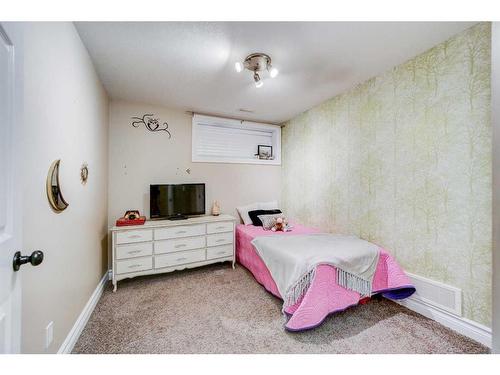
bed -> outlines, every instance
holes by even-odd
[[[359,293],[340,286],[337,282],[337,272],[333,265],[321,264],[316,267],[314,278],[306,292],[295,304],[284,309],[284,312],[289,318],[284,328],[289,331],[301,331],[311,329],[320,325],[328,315],[345,310],[360,303],[364,303],[367,299],[362,297]],[[261,236],[285,236],[320,233],[321,231],[296,224],[290,232],[273,232],[257,226],[239,224],[236,228],[236,256],[237,262],[249,270],[257,281],[269,292],[277,297],[282,298],[275,282],[268,269],[250,241]],[[372,284],[372,295],[381,295],[387,298],[395,300],[408,297],[414,293],[415,289],[407,276],[394,259],[386,250],[380,248],[380,253]]]

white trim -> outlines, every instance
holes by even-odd
[[[500,354],[500,22],[491,22],[491,111],[491,124],[493,136],[492,139],[493,158],[492,169],[493,172],[492,187],[493,192],[492,213],[493,245],[492,252],[492,268],[493,272],[492,285],[492,325],[494,334],[492,352],[496,354]]]
[[[440,310],[443,310],[457,316],[462,316],[462,290],[459,288],[427,278],[414,274],[406,272],[407,275],[416,289],[416,293],[411,296],[411,299],[415,299],[420,301],[427,305],[436,307]],[[453,298],[453,303],[448,305],[443,304],[443,299],[446,294]]]
[[[69,333],[56,354],[68,354],[72,351],[74,346],[79,338],[81,333],[86,325],[92,313],[104,290],[105,285],[109,281],[110,277],[111,271],[107,271],[103,276],[97,286],[87,303],[83,309]]]
[[[492,332],[491,328],[465,318],[453,314],[423,301],[411,297],[397,302],[407,308],[436,321],[447,327],[476,341],[491,348],[492,346]]]

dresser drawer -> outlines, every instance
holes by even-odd
[[[116,259],[122,259],[138,257],[152,255],[153,246],[153,242],[144,242],[146,243],[141,243],[126,245],[120,245],[116,247]]]
[[[197,237],[190,237],[159,241],[156,241],[154,246],[155,254],[168,253],[195,249],[204,248],[206,245],[206,241],[205,236],[201,236]]]
[[[155,269],[174,266],[206,260],[205,249],[198,249],[200,250],[195,250],[180,252],[173,253],[155,256]]]
[[[207,259],[213,259],[225,257],[233,256],[233,246],[231,243],[230,245],[216,246],[207,248]]]
[[[118,244],[131,243],[151,241],[153,236],[152,230],[151,229],[147,230],[133,230],[121,232],[116,232],[116,243]]]
[[[137,258],[122,260],[116,262],[116,270],[117,274],[136,272],[148,270],[152,269],[152,257],[145,257],[141,258]]]
[[[198,224],[200,225],[179,226],[164,228],[155,229],[155,235],[154,233],[155,240],[167,239],[185,237],[204,235],[206,232],[206,224]]]
[[[207,246],[217,246],[222,245],[229,244],[233,243],[233,232],[228,232],[224,233],[207,235]]]
[[[207,232],[208,234],[215,233],[229,232],[233,230],[233,222],[219,222],[217,223],[211,223],[207,224]]]

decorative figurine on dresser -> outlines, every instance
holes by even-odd
[[[235,218],[229,215],[205,216],[205,184],[184,184],[180,185],[150,185],[150,214],[152,219],[139,226],[115,226],[111,228],[112,240],[112,280],[115,292],[118,281],[138,276],[170,272],[187,268],[192,268],[214,263],[229,261],[235,266]]]

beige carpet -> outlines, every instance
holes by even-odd
[[[256,282],[248,271],[239,265],[234,271],[227,263],[173,273],[120,281],[117,293],[113,293],[109,284],[74,349],[73,353],[488,353],[487,348],[446,328],[439,324],[385,299],[373,300],[369,303],[331,316],[319,328],[301,333],[289,333],[283,329],[284,319],[280,312],[281,301],[268,293]]]

